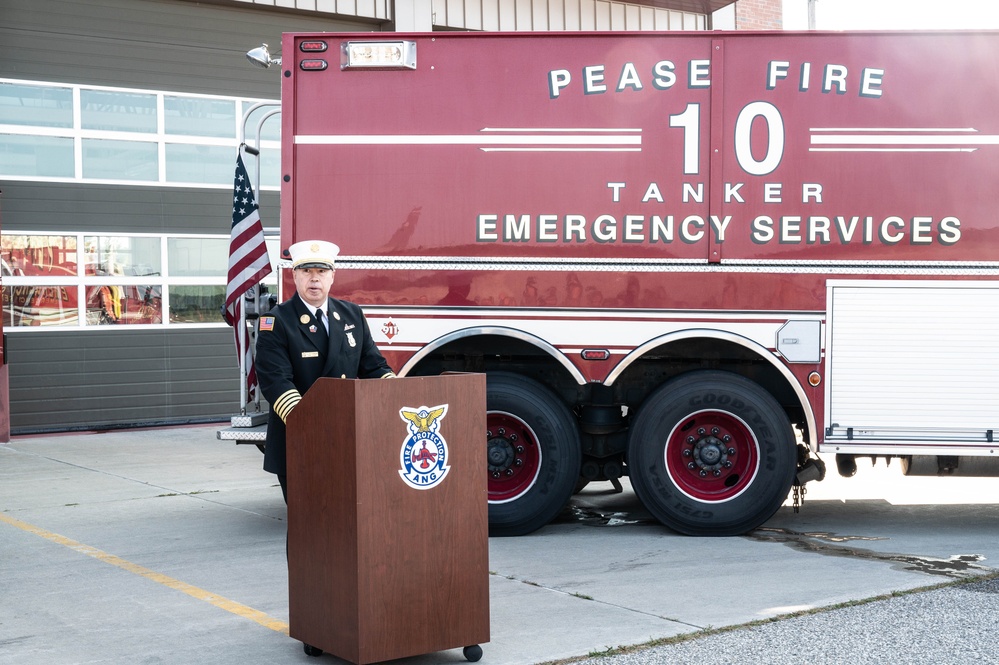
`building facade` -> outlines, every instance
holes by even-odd
[[[771,14],[778,0],[650,0],[626,2],[607,0],[215,0],[0,0],[0,259],[5,343],[0,371],[0,441],[7,426],[12,434],[222,421],[240,409],[239,373],[231,329],[222,320],[220,309],[225,293],[233,165],[241,138],[262,148],[257,195],[265,228],[278,228],[279,120],[262,107],[243,125],[244,112],[260,102],[278,102],[281,84],[276,71],[251,67],[244,54],[262,43],[280,44],[281,33],[294,31],[569,30],[695,30],[781,27]]]

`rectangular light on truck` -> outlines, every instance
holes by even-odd
[[[350,41],[341,43],[341,69],[368,68],[399,69],[416,69],[416,43],[412,41]]]
[[[299,47],[302,52],[325,52],[328,48],[326,42],[321,40],[315,40],[313,41],[304,41],[300,43]]]

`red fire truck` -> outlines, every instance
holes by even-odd
[[[627,476],[641,502],[664,524],[686,535],[742,534],[769,519],[794,488],[824,475],[818,453],[835,454],[840,473],[852,475],[857,457],[900,457],[907,474],[995,475],[999,446],[999,194],[999,34],[995,33],[582,33],[286,34],[283,39],[281,246],[320,236],[341,245],[334,293],[363,305],[379,347],[401,376],[466,371],[487,373],[488,429],[483,439],[493,535],[527,534],[551,521],[583,483]]]

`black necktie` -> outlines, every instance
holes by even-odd
[[[326,349],[325,348],[328,342],[328,332],[324,320],[323,312],[321,309],[317,308],[315,315],[318,324],[317,329],[318,340],[320,343],[320,348]]]

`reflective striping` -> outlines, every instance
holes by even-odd
[[[295,408],[302,398],[300,394],[297,390],[293,389],[282,394],[273,404],[272,409],[278,414],[282,421],[286,421],[288,414]]]
[[[289,627],[287,623],[242,604],[146,568],[111,554],[48,531],[0,513],[0,521],[58,544],[162,585],[179,591],[241,617],[251,620],[266,628],[288,635]]]
[[[565,146],[574,147],[576,151],[613,149],[617,150],[640,151],[642,143],[641,130],[595,130],[591,129],[575,130],[556,129],[548,130],[540,129],[518,134],[491,134],[485,133],[462,135],[432,135],[428,134],[406,135],[295,135],[294,145],[383,145],[392,146],[409,145],[452,146],[459,145],[476,146],[484,150],[530,150],[534,151],[563,150]],[[636,132],[628,136],[620,132]]]

